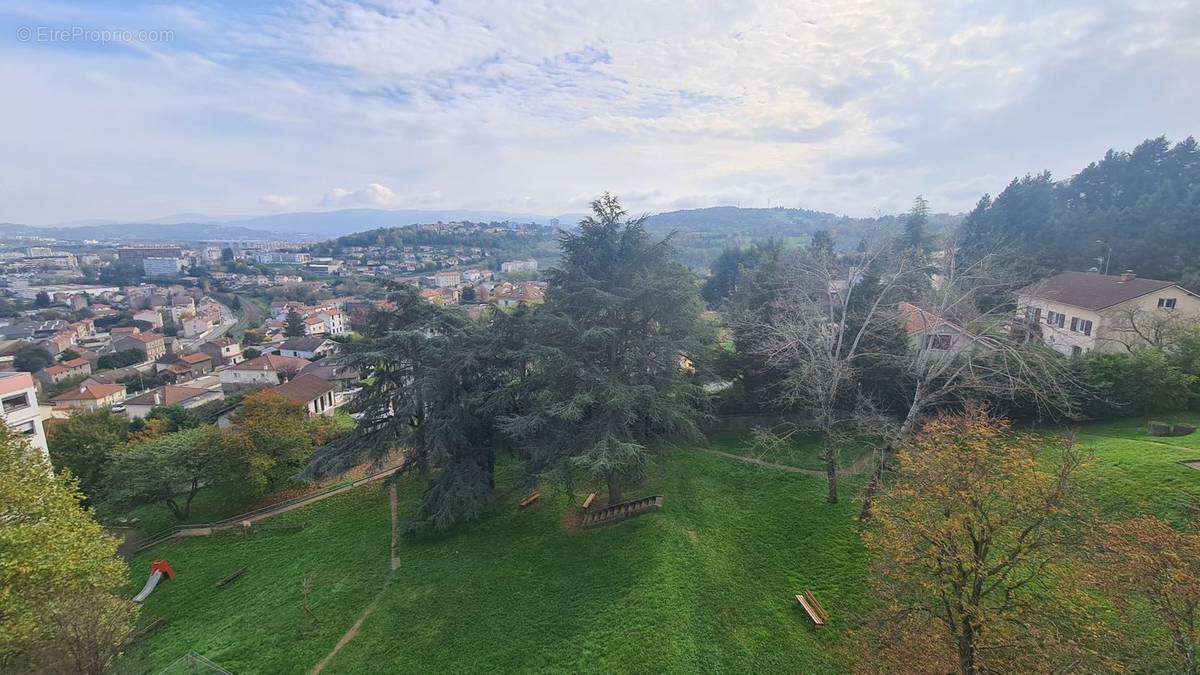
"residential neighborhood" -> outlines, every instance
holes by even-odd
[[[1200,86],[1200,0],[1165,2],[652,2],[277,0],[264,3],[5,0],[0,214],[0,675],[445,674],[1200,675]]]

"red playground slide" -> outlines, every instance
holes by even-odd
[[[150,570],[150,575],[145,585],[140,593],[133,598],[133,602],[140,603],[144,601],[156,587],[159,582],[164,576],[169,580],[175,579],[175,573],[166,560],[157,560],[152,563]]]

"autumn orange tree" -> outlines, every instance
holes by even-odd
[[[268,494],[287,486],[307,464],[316,449],[324,445],[344,431],[333,418],[321,416],[306,416],[304,406],[271,391],[260,391],[246,395],[233,419],[233,424],[225,433],[225,442],[240,456],[245,468],[244,479],[249,490],[256,494]]]
[[[957,672],[967,675],[983,672],[1044,672],[1080,664],[1095,657],[1084,647],[1099,629],[1086,618],[1084,593],[1074,592],[1069,569],[1062,563],[1072,542],[1078,540],[1075,476],[1085,457],[1072,445],[1012,431],[1007,421],[991,418],[981,409],[969,409],[964,415],[933,418],[899,454],[897,480],[877,504],[877,518],[863,536],[875,560],[871,584],[878,608],[859,632],[863,645],[860,668],[869,672]]]
[[[1200,528],[1194,526],[1182,532],[1151,515],[1103,526],[1097,537],[1095,568],[1090,576],[1096,584],[1128,617],[1139,623],[1152,622],[1162,627],[1171,644],[1171,672],[1197,675],[1197,645],[1200,640],[1197,621],[1200,611]],[[1150,664],[1149,669],[1158,669],[1157,664]]]

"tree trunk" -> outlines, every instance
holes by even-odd
[[[868,484],[864,494],[864,499],[859,519],[862,523],[871,519],[874,499],[881,487],[884,469],[888,458],[892,450],[892,445],[888,444],[878,451],[872,473],[872,477]]]
[[[832,443],[827,434],[823,439],[823,458],[825,463],[825,467],[827,482],[827,503],[835,505],[838,501],[837,472],[836,457]]]
[[[977,675],[976,657],[974,641],[975,635],[975,629],[969,620],[965,619],[962,622],[962,631],[958,638],[959,670],[960,675]]]
[[[182,520],[182,515],[179,507],[174,498],[167,498],[164,503],[176,521]]]
[[[913,432],[915,428],[918,415],[918,411],[921,407],[920,402],[923,395],[923,385],[918,380],[913,393],[912,402],[904,420],[892,444],[898,444],[909,437]]]
[[[609,506],[617,504],[621,501],[621,478],[619,474],[616,470],[609,470],[607,473],[607,480],[609,496]]]
[[[187,520],[190,516],[190,506],[199,489],[198,480],[193,480],[191,483],[189,492],[186,498],[183,510],[183,519]]]

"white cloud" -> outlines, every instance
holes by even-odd
[[[783,203],[861,215],[905,209],[916,193],[927,194],[936,209],[969,209],[984,188],[996,192],[1012,176],[1049,167],[1058,174],[1079,169],[1111,147],[1128,147],[1147,136],[1192,134],[1200,90],[1182,85],[1200,55],[1200,13],[1184,0],[1137,4],[1083,0],[1043,5],[937,0],[818,0],[804,4],[741,0],[489,2],[483,0],[403,1],[295,0],[276,10],[160,7],[150,14],[97,9],[93,4],[28,1],[14,13],[29,20],[176,29],[172,43],[79,50],[0,42],[0,58],[24,65],[0,72],[0,91],[26,105],[1,107],[0,221],[46,222],[95,217],[150,217],[179,211],[242,212],[250,205],[287,209],[286,195],[323,195],[321,206],[501,208],[552,214],[576,209],[607,188],[641,211],[735,203]],[[64,184],[79,200],[55,198]]]
[[[377,183],[371,183],[360,189],[354,190],[339,187],[329,190],[321,201],[321,206],[334,207],[365,206],[365,207],[384,208],[395,206],[397,202],[397,195],[393,190],[384,185]]]
[[[259,197],[259,204],[267,207],[280,208],[291,206],[296,200],[292,197],[274,194],[267,194]]]

